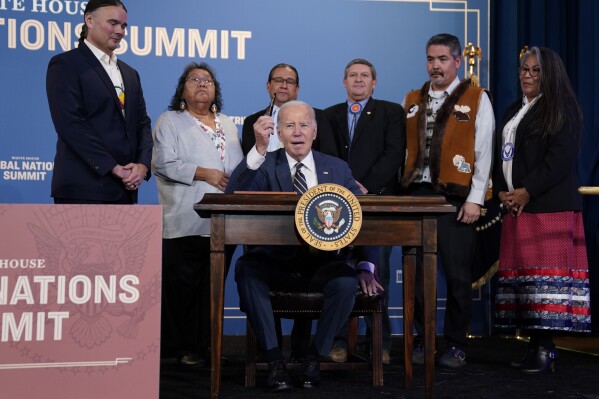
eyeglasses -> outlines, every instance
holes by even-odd
[[[519,75],[521,76],[525,76],[527,72],[533,78],[537,77],[538,76],[540,72],[540,68],[533,68],[523,67],[519,67],[518,70]]]
[[[214,83],[214,81],[208,78],[194,77],[188,77],[186,81],[187,83],[191,82],[193,84],[199,85],[203,84],[206,86],[212,86]]]
[[[294,79],[288,78],[286,79],[278,77],[277,78],[273,78],[270,80],[276,83],[276,84],[281,85],[284,83],[285,83],[289,86],[295,86],[297,85],[297,81]]]

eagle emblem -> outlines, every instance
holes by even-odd
[[[471,110],[469,106],[465,105],[456,105],[458,104],[454,105],[454,111],[453,113],[456,118],[459,122],[466,122],[470,120],[470,116],[468,114]]]
[[[295,213],[295,225],[299,234],[305,243],[318,250],[331,251],[336,251],[349,245],[356,237],[360,230],[362,219],[362,213],[360,203],[350,190],[337,184],[320,184],[306,191],[297,203]]]
[[[146,250],[153,232],[156,228],[154,224],[137,226],[133,221],[145,215],[140,211],[130,211],[124,207],[122,211],[117,207],[109,212],[106,208],[98,207],[72,206],[45,216],[46,223],[59,226],[49,230],[45,226],[31,223],[27,225],[34,237],[41,257],[47,259],[66,276],[83,275],[92,277],[99,276],[123,275],[129,273],[140,274],[146,265]],[[118,303],[88,303],[81,305],[67,303],[61,307],[70,312],[73,323],[69,331],[71,338],[82,348],[92,349],[104,345],[116,331],[123,337],[134,339],[148,310],[160,302],[160,289],[161,279],[159,274],[151,278],[147,285],[140,287],[141,291],[139,304],[134,308]]]
[[[408,111],[407,118],[411,118],[415,116],[417,113],[419,109],[419,107],[417,104],[413,104],[409,106]]]
[[[323,231],[325,234],[329,235],[333,233],[333,232],[338,233],[340,227],[342,227],[345,223],[345,219],[339,220],[343,209],[337,202],[330,200],[326,200],[319,203],[315,208],[317,211],[318,220],[314,220],[316,228]]]

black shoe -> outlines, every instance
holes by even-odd
[[[520,371],[530,374],[537,374],[542,373],[548,371],[555,372],[555,366],[554,362],[557,357],[557,351],[554,349],[548,349],[544,347],[540,346],[536,351],[536,353],[531,357],[530,361],[526,363],[521,366]]]
[[[438,365],[442,367],[451,368],[455,369],[460,368],[466,365],[466,355],[464,351],[459,348],[455,346],[451,346],[438,360]]]
[[[529,346],[523,358],[511,362],[509,366],[516,368],[521,368],[523,364],[527,364],[531,362],[535,354],[535,349]]]
[[[424,365],[425,361],[425,353],[423,341],[419,340],[414,340],[414,343],[412,351],[412,364],[415,365]]]
[[[308,389],[313,388],[319,385],[321,380],[320,375],[320,362],[318,358],[311,356],[306,358],[304,365],[304,369],[302,375],[302,387]]]
[[[269,373],[267,381],[267,386],[274,392],[278,392],[290,390],[293,388],[292,382],[290,377],[286,369],[285,361],[276,361],[268,364],[269,369]]]

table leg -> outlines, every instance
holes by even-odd
[[[403,319],[404,341],[404,352],[405,356],[404,360],[405,372],[405,388],[410,390],[413,386],[413,366],[412,361],[413,339],[414,313],[415,289],[416,252],[416,247],[404,250],[403,263],[403,274],[402,278],[403,288]]]
[[[425,360],[425,394],[426,398],[432,398],[434,394],[435,341],[436,327],[436,263],[436,255],[432,254],[425,254],[423,264],[424,296],[424,338]]]
[[[435,350],[436,318],[436,296],[437,242],[437,222],[436,218],[424,218],[423,223],[423,277],[424,285],[423,289],[424,325],[425,372],[425,397],[428,399],[434,397],[434,386],[435,362],[434,358]]]
[[[214,399],[219,398],[220,392],[222,349],[223,323],[224,311],[224,290],[225,266],[224,239],[224,215],[211,215],[211,248],[210,283],[211,293],[210,308],[212,325],[211,332],[211,392],[210,397]]]

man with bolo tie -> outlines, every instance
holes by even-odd
[[[246,314],[259,342],[265,350],[266,359],[269,365],[268,387],[274,391],[292,390],[292,383],[286,368],[286,364],[276,336],[275,323],[269,293],[271,289],[294,289],[319,291],[324,293],[323,310],[317,324],[316,332],[303,366],[301,387],[312,388],[320,383],[320,360],[328,355],[334,336],[346,322],[354,305],[356,289],[359,285],[363,292],[373,294],[383,290],[373,275],[378,251],[377,247],[356,247],[351,255],[355,268],[351,266],[348,251],[309,251],[306,246],[253,246],[237,260],[235,275],[240,301],[240,307]],[[342,185],[355,194],[360,194],[360,190],[353,177],[347,164],[338,159],[310,149],[316,137],[317,127],[314,111],[308,104],[292,100],[282,106],[278,115],[278,138],[283,144],[283,148],[273,152],[266,152],[273,126],[265,121],[254,126],[256,141],[257,156],[248,155],[232,173],[226,192],[231,193],[237,190],[291,192],[301,193],[318,184],[331,183]]]
[[[347,95],[347,100],[324,110],[330,125],[331,132],[320,132],[320,151],[338,157],[347,162],[363,194],[388,195],[397,194],[398,184],[398,174],[405,157],[405,136],[404,111],[401,105],[388,101],[374,99],[372,96],[377,83],[377,74],[374,65],[366,59],[358,58],[350,61],[345,68],[343,82]],[[389,287],[390,273],[389,261],[392,247],[380,247],[381,252],[378,267],[381,281],[386,291]],[[386,305],[383,312],[383,363],[390,364],[391,328],[388,310]],[[345,330],[336,340],[331,352],[331,360],[344,363],[347,359],[347,334]]]

